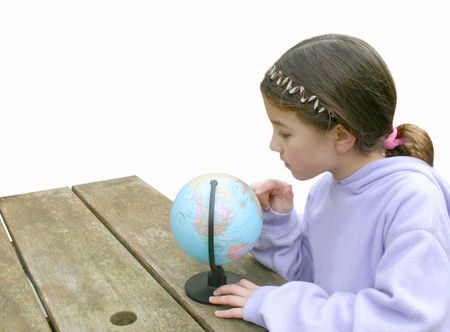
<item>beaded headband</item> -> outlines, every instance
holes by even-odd
[[[277,70],[276,65],[272,65],[267,72],[266,75],[271,81],[277,80],[274,82],[281,88],[285,86],[285,91],[291,95],[296,94],[294,93],[299,93],[300,97],[300,102],[304,104],[314,102],[314,109],[317,113],[328,112],[330,117],[334,118],[334,115],[325,108],[319,105],[320,102],[317,96],[313,95],[306,97],[305,93],[305,88],[300,85],[293,86],[293,81],[289,77],[284,75],[281,70]]]

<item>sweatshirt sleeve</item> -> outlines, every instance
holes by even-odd
[[[426,229],[414,229],[399,234],[390,240],[385,252],[377,267],[373,288],[362,289],[356,293],[340,292],[328,294],[320,287],[312,283],[300,281],[292,281],[280,286],[262,286],[251,297],[244,308],[244,319],[264,327],[271,331],[292,331],[293,327],[300,331],[343,332],[347,331],[362,332],[396,331],[401,332],[438,331],[448,312],[450,304],[450,267],[448,255],[438,238]]]
[[[264,223],[261,235],[252,252],[254,256],[259,262],[277,273],[288,280],[301,280],[312,281],[311,257],[307,241],[305,234],[306,230],[306,225],[302,214],[299,214],[294,210],[288,213],[281,213],[271,210],[263,214]]]
[[[305,235],[306,229],[306,222],[303,214],[299,214],[294,210],[287,213],[281,213],[271,210],[263,213],[264,224],[261,236],[252,251],[253,256],[262,264],[274,271],[287,280],[299,280],[312,281],[312,277],[311,257],[307,239]]]

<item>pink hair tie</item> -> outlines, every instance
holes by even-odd
[[[393,127],[392,133],[386,138],[382,145],[382,146],[385,150],[389,150],[394,149],[400,145],[404,144],[406,140],[404,139],[406,138],[400,138],[402,137],[397,138],[397,134],[398,132],[396,127]]]

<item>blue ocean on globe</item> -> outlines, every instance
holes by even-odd
[[[209,206],[211,190],[211,181],[216,179],[217,183],[215,194],[214,217],[214,252],[216,265],[225,265],[245,255],[251,250],[261,234],[263,222],[262,217],[262,210],[258,199],[252,187],[236,177],[221,173],[212,173],[199,176],[183,186],[174,200],[170,213],[171,231],[177,244],[187,255],[204,264],[209,264],[208,241],[208,226]]]

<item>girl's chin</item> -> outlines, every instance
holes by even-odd
[[[315,177],[316,175],[311,176],[311,175],[304,174],[296,172],[295,171],[290,169],[292,175],[295,179],[303,181],[308,180],[309,180]]]

